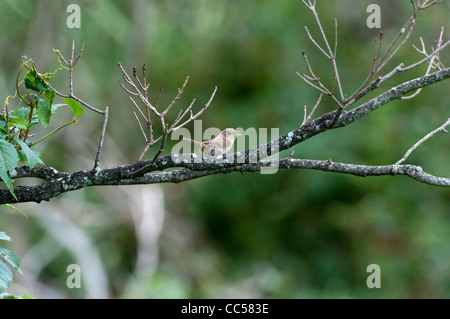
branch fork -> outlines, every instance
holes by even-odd
[[[163,92],[163,87],[161,86],[155,102],[157,103],[153,104],[149,101],[148,90],[150,86],[147,82],[146,75],[146,66],[142,66],[142,81],[138,76],[136,67],[133,67],[133,79],[127,72],[119,61],[118,65],[122,73],[122,77],[125,84],[119,81],[119,84],[129,96],[129,98],[136,110],[133,114],[137,122],[145,141],[145,146],[138,158],[138,162],[142,160],[147,152],[157,143],[161,141],[160,146],[153,158],[153,163],[163,151],[169,134],[175,130],[184,126],[201,116],[209,107],[217,91],[216,86],[210,98],[204,106],[200,110],[195,113],[191,111],[196,99],[192,101],[184,111],[180,109],[171,124],[166,123],[166,117],[175,104],[180,100],[189,80],[189,76],[187,76],[184,82],[174,98],[165,108],[160,110],[159,103],[160,98]],[[154,133],[155,117],[159,120],[159,128],[162,132],[157,138]],[[139,100],[143,105],[144,109],[137,102],[135,98]]]

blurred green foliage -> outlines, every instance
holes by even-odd
[[[248,174],[216,175],[176,185],[164,185],[166,213],[159,241],[159,260],[154,271],[135,273],[137,242],[134,225],[130,220],[130,197],[110,196],[107,189],[91,188],[63,195],[42,207],[61,207],[62,212],[68,210],[64,203],[71,199],[79,205],[69,217],[74,220],[103,218],[109,222],[83,224],[105,265],[111,296],[163,298],[210,297],[333,298],[403,298],[450,297],[450,194],[448,189],[423,185],[405,177],[358,177],[303,170],[287,170],[274,175]],[[202,117],[204,127],[279,128],[282,135],[301,124],[304,104],[311,108],[319,95],[294,74],[306,71],[301,54],[305,50],[312,65],[326,83],[332,83],[332,73],[328,62],[307,38],[304,26],[308,26],[315,37],[320,38],[313,17],[300,1],[283,0],[215,1],[198,0],[164,1],[77,1],[82,10],[82,28],[68,30],[66,7],[72,1],[6,1],[0,2],[0,44],[0,93],[4,97],[13,92],[15,75],[23,54],[33,59],[41,70],[54,69],[57,63],[53,48],[69,55],[72,40],[86,43],[85,52],[75,72],[75,93],[96,107],[110,106],[110,118],[103,157],[104,167],[136,161],[144,143],[132,113],[132,106],[116,82],[122,77],[116,63],[121,62],[127,70],[146,62],[155,100],[160,85],[165,86],[161,103],[169,103],[188,74],[191,78],[180,102],[185,107],[195,97],[200,108],[217,85],[219,89],[210,109]],[[350,126],[324,133],[296,146],[294,157],[331,160],[358,164],[383,165],[396,162],[413,143],[444,122],[448,115],[448,85],[446,81],[426,88],[414,99],[393,102]],[[367,76],[373,52],[373,42],[379,31],[366,28],[366,5],[377,2],[381,6],[385,48],[411,14],[409,1],[318,1],[318,13],[330,40],[333,36],[333,18],[337,17],[339,28],[338,64],[345,92],[351,94]],[[79,124],[56,136],[41,151],[45,164],[67,171],[92,168],[102,120],[97,114],[85,111]],[[412,37],[390,64],[390,69],[402,62],[411,63],[422,58],[410,45],[420,45],[420,35],[430,47],[443,26],[449,31],[449,5],[445,2],[422,13]],[[433,174],[449,177],[448,135],[438,134],[413,153],[408,161]],[[0,217],[2,228],[17,239],[12,228],[24,230],[22,252],[45,235],[46,228],[38,221],[40,214],[29,214],[37,205],[20,208],[31,218],[30,223],[2,213]],[[58,257],[42,269],[41,281],[54,284],[63,295],[83,297],[83,293],[64,290],[65,274],[59,270],[75,260],[64,248]],[[368,289],[366,266],[375,263],[381,266],[381,289]],[[407,74],[401,74],[381,87],[378,93],[406,80],[420,76],[426,71],[424,66]],[[324,98],[316,114],[326,112],[335,107],[330,99]],[[58,73],[60,84],[55,87],[63,92],[68,80]],[[440,54],[442,61],[448,64],[449,56],[448,52]],[[54,115],[70,118],[69,113]]]

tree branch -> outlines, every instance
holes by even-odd
[[[327,161],[299,159],[262,160],[266,157],[290,148],[324,131],[346,126],[388,103],[418,89],[438,82],[450,77],[450,68],[437,72],[403,83],[350,111],[342,113],[334,126],[330,128],[329,123],[335,119],[337,110],[325,114],[270,142],[254,148],[221,157],[204,157],[199,161],[195,154],[173,154],[146,161],[140,161],[133,164],[101,169],[100,168],[72,173],[59,172],[53,168],[45,167],[36,167],[31,170],[28,166],[19,167],[10,174],[12,178],[35,177],[45,180],[42,184],[34,186],[19,186],[14,189],[17,199],[12,196],[8,189],[0,189],[0,204],[9,203],[48,200],[62,193],[96,185],[123,185],[161,183],[172,182],[176,183],[209,175],[234,172],[253,172],[265,167],[276,165],[281,169],[296,168],[314,169],[362,176],[405,175],[423,183],[440,186],[450,186],[450,178],[438,177],[424,172],[419,166],[394,164],[382,166],[372,166],[338,163]],[[179,168],[169,172],[161,172],[169,168]]]
[[[60,173],[62,177],[34,186],[20,186],[15,188],[16,201],[8,189],[0,189],[0,204],[22,202],[39,202],[53,198],[63,193],[80,189],[88,186],[127,185],[164,183],[178,183],[210,175],[238,172],[242,173],[249,172],[255,172],[265,167],[277,167],[281,169],[310,169],[347,174],[363,177],[371,176],[398,175],[404,175],[425,184],[450,187],[450,178],[438,177],[425,172],[420,166],[410,165],[399,165],[371,166],[332,162],[331,160],[315,160],[286,158],[279,160],[262,160],[255,163],[237,164],[197,163],[186,164],[182,163],[177,166],[188,166],[192,168],[184,168],[166,172],[160,172],[148,174],[131,178],[123,177],[125,171],[130,171],[137,163],[131,165],[112,168],[77,172],[72,174]]]

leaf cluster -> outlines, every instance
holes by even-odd
[[[0,247],[0,293],[2,293],[11,283],[13,279],[13,275],[11,269],[7,266],[6,262],[10,264],[16,271],[22,274],[22,272],[20,268],[20,264],[21,260],[12,252],[7,249]],[[12,239],[4,232],[0,232],[0,240],[10,241]]]
[[[6,98],[3,111],[0,115],[0,177],[15,198],[13,182],[15,169],[20,163],[28,165],[32,169],[39,164],[44,165],[40,151],[34,146],[68,125],[78,122],[77,117],[85,111],[79,104],[79,102],[70,98],[64,98],[64,103],[55,103],[56,91],[48,84],[58,71],[66,68],[61,63],[59,68],[51,73],[46,73],[42,74],[37,71],[34,61],[23,56],[21,65],[16,80],[16,90],[15,94]],[[49,126],[52,116],[57,110],[63,106],[67,106],[72,110],[74,117],[72,121],[59,127],[40,138],[34,141],[29,141],[31,137],[36,136],[32,132],[36,125],[41,124],[45,129]],[[11,105],[14,98],[18,103],[12,111]],[[26,71],[21,78],[24,68]],[[24,86],[26,92],[22,92]]]

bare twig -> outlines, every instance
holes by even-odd
[[[401,68],[397,71],[403,72],[408,71],[428,61],[430,61],[430,65],[433,65],[433,58],[436,57],[437,54],[450,44],[450,40],[435,50],[433,52],[423,59],[407,67]]]
[[[333,58],[316,42],[312,36],[307,26],[305,26],[305,29],[309,38],[314,45],[321,51],[323,55],[329,59]]]
[[[432,68],[440,68],[438,53],[446,47],[450,42],[442,43],[443,28],[435,48],[431,54],[427,54],[424,48],[420,52],[425,55],[425,58],[407,67],[401,64],[385,75],[379,76],[376,80],[372,80],[375,75],[381,71],[384,67],[407,41],[414,29],[418,13],[423,10],[440,1],[435,1],[423,0],[411,1],[413,8],[413,13],[390,44],[382,56],[381,51],[383,39],[383,33],[380,33],[379,39],[375,40],[371,71],[359,88],[347,98],[345,98],[336,62],[337,42],[337,20],[334,18],[334,48],[332,49],[326,36],[315,7],[316,2],[309,0],[302,0],[306,7],[312,12],[321,35],[325,46],[323,47],[315,40],[307,27],[305,27],[308,37],[324,56],[331,61],[334,78],[334,84],[336,84],[339,94],[339,98],[332,93],[315,74],[304,52],[303,55],[309,75],[297,73],[298,76],[309,85],[323,94],[330,96],[337,103],[338,107],[335,117],[329,124],[329,127],[334,127],[347,108],[370,91],[379,87],[379,85],[391,77],[398,72],[404,72],[412,69],[428,61],[429,65],[426,74],[427,76]],[[410,96],[401,98],[411,98],[417,95],[420,91],[420,89]],[[304,123],[307,122],[306,111],[306,106],[304,112]]]
[[[180,118],[180,120],[182,119],[189,109],[190,115],[190,117],[185,121],[181,124],[174,127],[169,130],[172,131],[184,126],[188,123],[196,119],[203,114],[203,113],[210,105],[217,91],[217,86],[216,86],[208,101],[200,111],[199,111],[195,114],[193,114],[192,110],[192,106],[195,101],[195,99],[188,108],[183,114]]]
[[[138,76],[136,67],[133,67],[133,76],[137,84],[136,86],[119,61],[118,65],[122,72],[122,77],[125,83],[128,84],[129,88],[119,81],[120,86],[125,90],[133,104],[144,121],[148,129],[148,138],[144,131],[143,126],[138,115],[134,112],[135,117],[146,142],[143,150],[138,157],[138,161],[141,161],[149,149],[162,140],[159,150],[156,153],[154,160],[163,152],[168,136],[172,131],[181,127],[198,118],[210,105],[217,90],[217,86],[209,100],[201,110],[194,114],[192,110],[195,98],[183,113],[182,109],[179,110],[175,119],[170,125],[166,123],[166,117],[175,104],[179,101],[189,81],[189,76],[187,76],[184,82],[174,98],[162,111],[159,107],[159,102],[164,88],[161,86],[154,105],[149,101],[148,92],[149,85],[146,79],[146,69],[145,64],[142,68],[142,81]],[[162,133],[159,137],[154,138],[154,117],[158,118],[161,125]],[[133,97],[137,96],[144,105],[147,110],[143,111]],[[189,118],[184,119],[187,114],[190,114]],[[179,123],[184,120],[185,122]]]
[[[75,59],[74,53],[75,55],[75,41],[72,41],[71,54],[70,62],[67,61],[64,57],[59,50],[54,51],[57,53],[58,57],[62,59],[62,60],[66,65],[68,69],[69,73],[69,96],[73,96],[74,94],[73,81],[73,69],[76,64],[81,57],[84,51],[85,43],[83,42],[82,46],[79,53],[77,57]]]
[[[133,112],[133,113],[140,128],[141,132],[144,137],[145,141],[148,142],[148,139],[142,126],[140,121],[139,120],[138,116],[137,116],[136,112]]]
[[[441,0],[435,0],[428,4],[427,5],[428,1],[429,0],[424,0],[420,7],[421,9],[422,10],[427,8],[433,5],[438,4],[443,1]],[[418,0],[419,3],[420,0]]]
[[[186,86],[189,80],[189,76],[187,76],[184,83],[183,84],[181,88],[182,89],[178,89],[178,93],[171,103],[169,105],[161,114],[163,117],[169,112],[172,107],[180,98],[182,93],[183,93]],[[158,99],[159,101],[159,97],[158,95]]]
[[[139,156],[137,161],[141,161],[145,155],[146,153],[150,148],[150,147],[154,145],[154,143],[152,143],[148,141],[147,141],[144,148]]]
[[[311,1],[303,1],[306,6],[312,11],[321,35],[327,49],[324,49],[315,41],[310,32],[308,28],[305,26],[306,31],[309,38],[322,53],[331,61],[333,69],[335,83],[337,84],[339,94],[341,102],[345,100],[338,69],[336,61],[337,45],[338,44],[337,40],[338,28],[337,19],[334,19],[335,37],[334,49],[332,50],[321,23],[316,10],[315,5],[315,0],[312,4]],[[342,103],[338,103],[339,106],[342,107]]]
[[[360,87],[352,94],[347,98],[345,97],[343,87],[340,79],[338,67],[336,61],[338,38],[338,24],[336,19],[334,19],[334,48],[332,49],[326,36],[315,8],[315,1],[303,0],[307,8],[311,10],[315,19],[324,43],[325,47],[320,46],[310,33],[309,29],[305,27],[308,37],[324,56],[331,61],[334,79],[334,83],[337,87],[339,99],[314,74],[305,54],[303,54],[310,76],[298,74],[306,83],[319,91],[323,94],[329,95],[337,103],[338,107],[335,117],[330,123],[330,127],[333,127],[347,108],[368,92],[378,86],[384,78],[380,77],[375,81],[371,82],[373,78],[392,58],[405,43],[414,29],[416,16],[419,11],[424,9],[428,0],[418,3],[417,7],[413,2],[413,14],[408,20],[389,46],[384,54],[380,59],[383,39],[383,33],[380,33],[379,41],[375,41],[373,58],[371,71]]]
[[[323,93],[321,93],[313,108],[309,114],[310,115],[306,116],[306,104],[304,107],[304,118],[302,124],[303,125],[309,122],[311,119],[317,107],[320,103],[321,99],[323,95]]]
[[[430,138],[439,132],[447,132],[445,128],[449,125],[450,125],[450,117],[445,123],[436,129],[429,133],[412,146],[404,155],[400,160],[395,163],[395,165],[399,165],[406,161],[406,160],[413,151],[423,143]]]
[[[101,152],[103,145],[106,129],[107,124],[108,120],[108,113],[109,109],[108,106],[106,106],[104,116],[104,120],[100,137],[99,145],[97,151],[95,160],[94,165],[94,170],[98,168],[99,165]]]
[[[303,75],[298,72],[296,72],[297,75],[310,86],[316,89],[323,94],[330,96],[336,103],[339,107],[342,107],[341,101],[321,82],[320,78],[315,75],[309,62],[306,54],[303,50],[302,55],[303,57],[309,73],[310,73],[310,76],[303,74]],[[317,84],[313,84],[311,81],[315,82]]]
[[[153,112],[158,116],[160,116],[160,114],[156,109],[150,102],[146,96],[145,91],[143,93],[140,89],[131,79],[127,72],[124,69],[120,62],[119,61],[118,65],[122,72],[123,77],[124,81],[134,89],[134,92],[125,88],[125,86],[119,81],[120,86],[129,94],[131,94],[139,97],[142,103]]]
[[[86,102],[79,98],[75,96],[70,94],[66,95],[59,92],[54,88],[50,85],[48,85],[49,88],[55,92],[55,94],[61,97],[65,98],[69,98],[74,100],[78,102],[82,105],[91,110],[97,113],[104,115],[105,113],[105,111],[100,110],[90,105]]]
[[[142,116],[144,120],[148,121],[148,120],[146,116],[138,105],[135,101],[130,95],[129,98],[132,102],[133,104],[139,112],[141,116]]]
[[[105,111],[100,110],[90,105],[86,102],[79,98],[74,95],[73,75],[73,71],[74,67],[78,61],[81,57],[84,51],[85,44],[83,43],[79,53],[75,59],[75,43],[76,42],[72,41],[71,56],[70,60],[68,61],[64,57],[59,50],[55,50],[58,56],[58,58],[62,60],[66,65],[69,72],[69,94],[64,94],[58,91],[48,83],[47,84],[50,89],[54,91],[55,94],[63,98],[69,98],[74,100],[80,103],[80,104],[93,111],[100,114],[105,115]]]
[[[166,142],[168,134],[168,130],[167,125],[166,125],[163,130],[162,141],[159,149],[155,155],[154,156],[151,163],[153,164],[156,160],[160,154],[161,154],[165,147]]]
[[[375,44],[374,55],[372,61],[372,67],[367,77],[357,90],[347,98],[342,99],[341,105],[345,105],[345,109],[350,106],[367,93],[377,87],[385,80],[399,71],[407,71],[400,68],[393,69],[394,72],[388,72],[389,76],[378,77],[375,81],[372,81],[373,77],[380,72],[407,41],[414,29],[418,13],[423,10],[431,6],[440,2],[441,1],[434,1],[429,4],[429,0],[422,0],[424,1],[417,0],[417,4],[412,0],[411,2],[413,6],[413,13],[409,19],[405,23],[388,47],[384,54],[381,57],[381,47],[383,39],[383,34],[380,33],[378,52],[377,52]],[[427,59],[418,62],[421,63],[414,64],[411,68],[416,67],[427,61]]]

